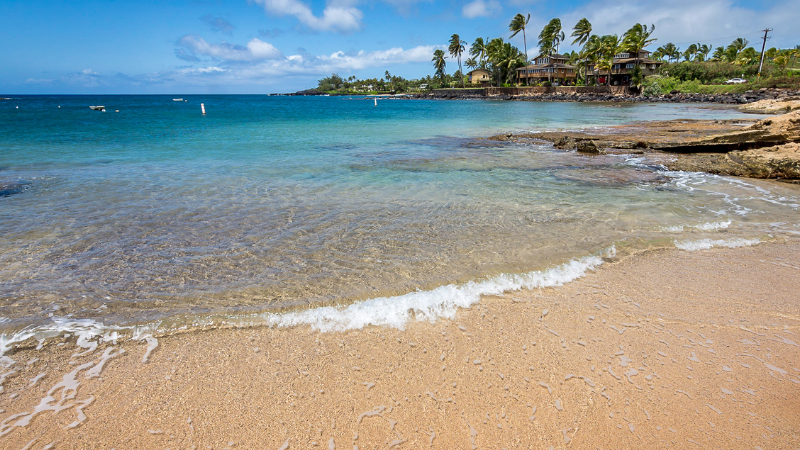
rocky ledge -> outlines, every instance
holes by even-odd
[[[554,92],[488,95],[485,89],[445,90],[422,94],[415,94],[408,98],[457,100],[476,99],[556,102],[612,102],[635,103],[711,103],[735,105],[747,105],[763,101],[779,102],[800,100],[800,91],[780,89],[769,89],[765,88],[733,94],[707,94],[672,92],[668,94],[657,96],[644,96],[630,91],[616,94],[609,92],[581,93],[573,92]],[[747,112],[761,113],[766,112],[761,106],[757,106]],[[785,109],[781,110],[777,107],[774,112],[789,112]]]
[[[786,114],[761,120],[678,120],[640,123],[613,127],[591,132],[547,132],[516,135],[508,134],[493,136],[487,139],[498,141],[526,142],[549,141],[558,149],[573,150],[587,154],[628,153],[651,155],[672,170],[701,171],[718,174],[762,178],[775,178],[800,180],[800,110]],[[664,159],[665,154],[673,156]]]

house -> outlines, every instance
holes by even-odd
[[[657,74],[663,62],[655,60],[649,58],[650,52],[646,50],[639,50],[637,59],[636,53],[626,52],[622,52],[615,55],[612,61],[611,71],[598,69],[592,65],[588,66],[587,71],[587,78],[595,78],[597,84],[624,85],[629,85],[631,82],[631,77],[638,61],[641,72],[643,76],[647,76]]]
[[[569,57],[559,54],[541,54],[533,60],[534,64],[516,69],[518,82],[525,84],[537,83],[545,81],[557,82],[561,84],[574,84],[577,78],[577,67],[568,64]]]
[[[467,73],[468,77],[468,82],[471,84],[491,84],[491,74],[488,70],[479,68],[471,71]]]

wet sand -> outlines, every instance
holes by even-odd
[[[31,346],[8,355],[17,362],[5,370],[0,406],[0,448],[163,448],[356,449],[417,448],[461,449],[542,448],[797,448],[800,437],[800,243],[796,239],[734,249],[649,251],[606,264],[569,285],[487,297],[452,321],[411,322],[405,330],[378,327],[346,332],[319,333],[308,327],[221,329],[159,337],[158,344],[132,341],[104,344],[81,356],[73,343],[48,342],[40,351]]]

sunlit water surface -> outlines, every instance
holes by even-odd
[[[770,181],[669,172],[633,156],[586,156],[542,146],[507,145],[477,138],[501,132],[597,127],[643,120],[741,117],[740,113],[681,105],[632,105],[475,101],[379,100],[329,97],[297,98],[254,96],[184,96],[185,103],[163,96],[73,97],[27,97],[0,102],[0,183],[11,187],[0,202],[0,332],[47,324],[54,320],[91,319],[105,324],[128,325],[164,321],[184,325],[212,315],[243,315],[325,305],[348,305],[358,301],[432,290],[442,286],[544,270],[582,257],[667,245],[689,249],[720,245],[748,245],[774,236],[799,234],[800,188]],[[105,105],[106,113],[89,110],[88,105]],[[201,101],[209,113],[200,115]]]

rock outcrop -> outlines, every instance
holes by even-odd
[[[724,175],[730,175],[757,178],[774,178],[800,180],[800,143],[791,143],[770,147],[741,151],[734,151],[723,154],[692,154],[680,155],[675,161],[667,162],[666,166],[671,170],[690,171],[699,171]]]
[[[613,127],[593,132],[549,132],[513,135],[507,134],[490,138],[502,141],[524,142],[551,141],[555,148],[597,154],[626,152],[653,155],[655,151],[667,152],[679,155],[670,159],[666,164],[672,170],[702,171],[719,174],[763,178],[800,179],[800,110],[786,114],[761,120],[679,120],[643,123]]]
[[[769,99],[761,100],[743,105],[738,108],[742,111],[752,113],[775,114],[783,114],[794,111],[800,110],[800,97],[783,97],[776,99]]]
[[[482,99],[551,102],[590,102],[679,103],[712,103],[734,105],[746,105],[766,100],[781,102],[788,98],[800,98],[800,91],[780,89],[763,89],[747,91],[743,93],[717,94],[682,93],[676,90],[669,94],[650,97],[630,93],[616,94],[608,92],[587,93],[565,92],[558,92],[489,95],[482,89],[447,89],[421,94],[412,94],[407,98],[453,100]],[[757,107],[751,112],[764,113]]]
[[[608,153],[602,148],[597,146],[593,140],[584,140],[576,143],[576,150],[581,153],[601,155]]]

